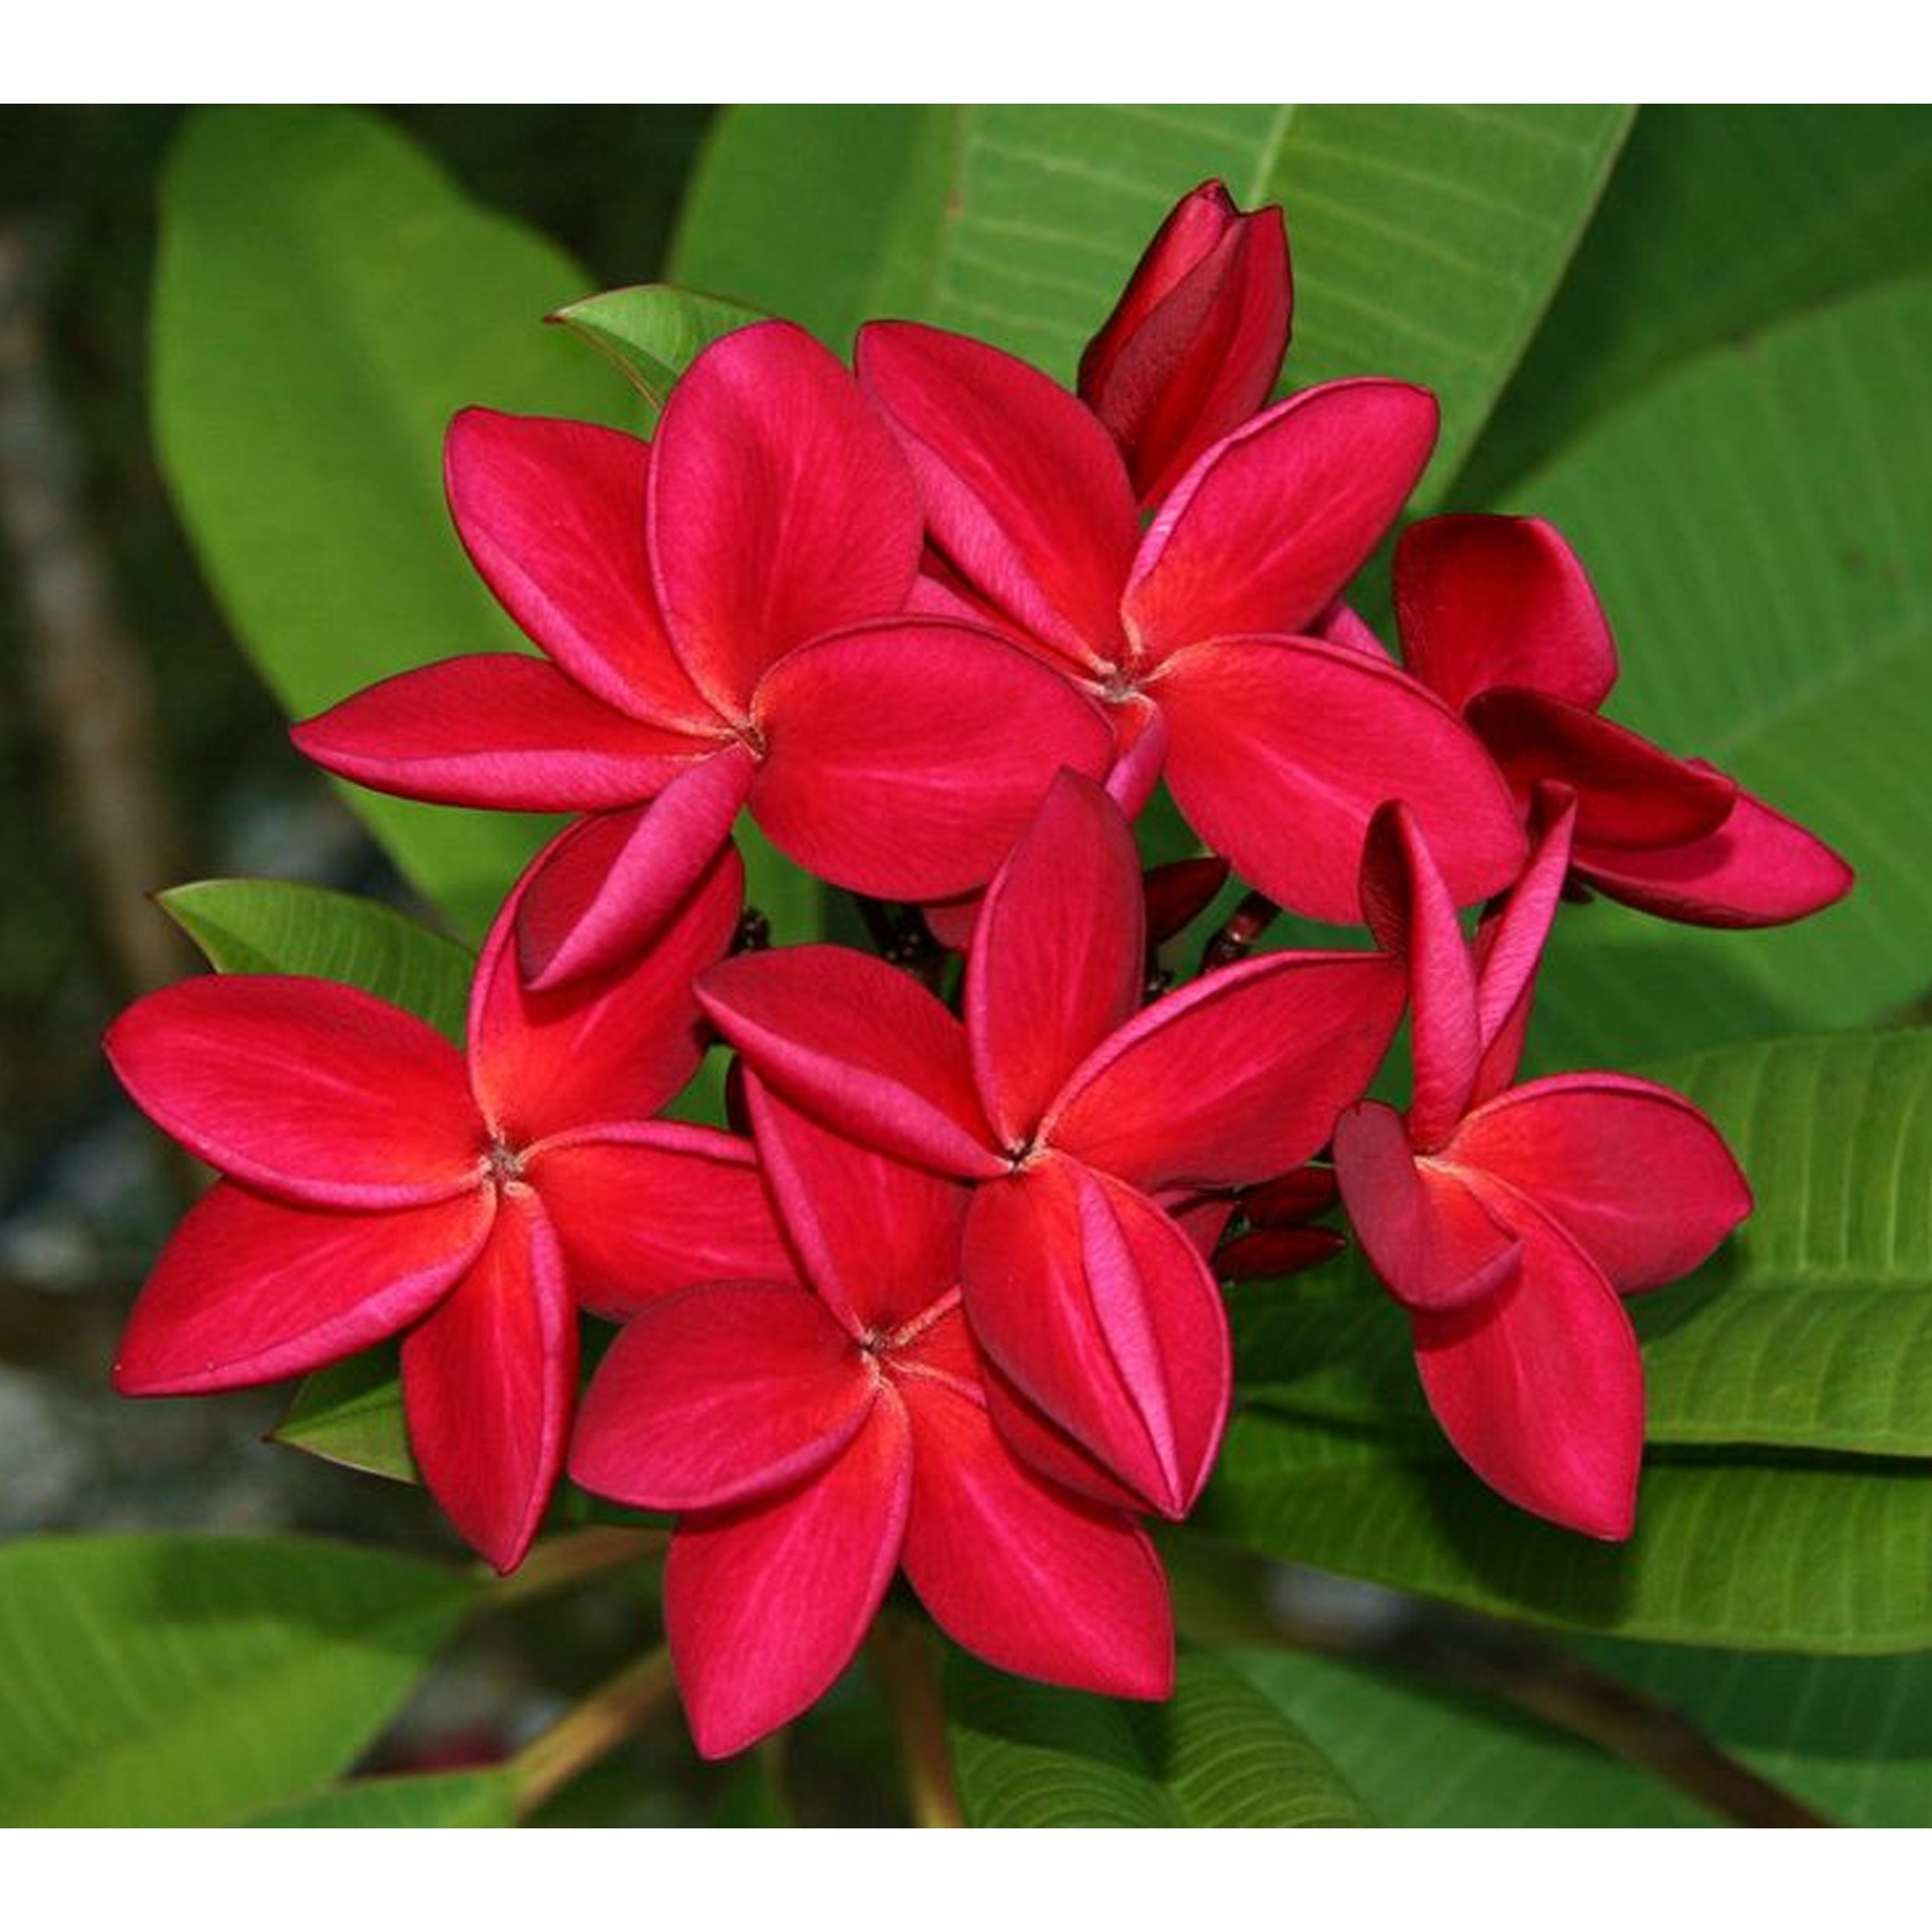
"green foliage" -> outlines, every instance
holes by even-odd
[[[401,1389],[398,1347],[391,1343],[315,1372],[303,1380],[270,1439],[350,1468],[398,1481],[416,1482],[418,1479],[408,1439]]]
[[[686,368],[706,346],[760,317],[756,310],[668,284],[647,284],[609,291],[566,305],[548,319],[569,328],[608,358],[636,388],[644,404],[646,430],[653,430],[672,387]]]
[[[516,1823],[516,1782],[512,1772],[500,1769],[355,1779],[310,1797],[251,1815],[240,1822],[252,1827],[276,1828],[480,1828],[506,1827]]]

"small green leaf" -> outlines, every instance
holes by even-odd
[[[946,1699],[960,1794],[969,1824],[989,1828],[1068,1826],[1253,1827],[1362,1825],[1373,1822],[1352,1790],[1302,1733],[1255,1690],[1204,1655],[1181,1658],[1172,1700],[1161,1705],[1126,1704],[1042,1686],[990,1670],[955,1652],[947,1662]]]
[[[240,1540],[178,1535],[47,1537],[0,1549],[0,1816],[10,1824],[217,1824],[304,1795],[345,1771],[387,1721],[471,1602],[476,1586],[460,1572],[376,1551],[289,1538]]]
[[[419,1480],[409,1444],[400,1382],[398,1345],[391,1342],[309,1374],[302,1382],[270,1439],[352,1469],[405,1482]]]
[[[356,1779],[291,1803],[252,1814],[239,1822],[252,1827],[273,1828],[492,1828],[514,1825],[516,1791],[513,1774],[506,1768],[413,1775],[380,1776]]]
[[[763,319],[760,311],[673,285],[663,283],[622,288],[585,298],[559,310],[548,319],[568,327],[610,358],[636,386],[646,404],[646,429],[651,429],[679,376],[704,347],[741,327]]]

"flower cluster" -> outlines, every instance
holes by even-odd
[[[284,1378],[400,1334],[408,1431],[425,1481],[469,1542],[502,1570],[521,1560],[559,1480],[678,1519],[665,1578],[669,1643],[700,1748],[734,1751],[809,1705],[848,1663],[898,1571],[947,1633],[995,1665],[1059,1683],[1147,1698],[1170,1687],[1173,1642],[1164,1575],[1141,1519],[1184,1516],[1211,1474],[1233,1393],[1222,1278],[1305,1265],[1340,1240],[1310,1222],[1334,1203],[1413,1326],[1420,1380],[1444,1433],[1478,1475],[1521,1507],[1604,1539],[1631,1532],[1642,1433],[1641,1366],[1621,1298],[1695,1267],[1749,1211],[1747,1186],[1713,1126],[1680,1095],[1612,1072],[1515,1081],[1543,942],[1562,901],[1601,892],[1670,918],[1747,925],[1801,917],[1849,886],[1835,855],[1707,763],[1676,757],[1602,717],[1616,651],[1581,566],[1546,524],[1486,516],[1419,521],[1394,554],[1399,662],[1340,598],[1409,497],[1433,450],[1437,408],[1425,390],[1377,378],[1320,384],[1271,404],[1289,333],[1292,284],[1279,213],[1242,213],[1211,183],[1174,210],[1081,361],[1077,393],[986,344],[908,322],[869,324],[851,369],[785,323],[745,326],[692,362],[650,442],[587,425],[465,411],[446,445],[450,505],[477,569],[543,655],[474,655],[403,673],[297,728],[310,757],[361,784],[416,799],[574,814],[502,907],[477,966],[465,1052],[370,995],[312,979],[221,976],[155,994],[116,1024],[108,1052],[139,1104],[224,1177],[176,1233],[134,1310],[115,1377],[129,1394],[199,1392]],[[887,957],[828,945],[744,950],[740,810],[791,861],[866,901]],[[1165,991],[1158,947],[1202,910],[1231,867],[1249,887],[1246,940],[1278,908],[1367,931],[1368,947],[1229,956]],[[659,1119],[715,1035],[736,1052],[736,1131]],[[1212,856],[1143,876],[1133,822],[1161,784]],[[1366,1096],[1406,1012],[1414,1088],[1405,1111]],[[578,1311],[622,1326],[580,1400]]]

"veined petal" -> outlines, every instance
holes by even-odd
[[[1442,1312],[1471,1305],[1497,1292],[1521,1264],[1521,1243],[1458,1176],[1435,1162],[1417,1159],[1399,1116],[1381,1103],[1365,1101],[1343,1114],[1334,1130],[1334,1158],[1351,1225],[1379,1277],[1398,1300],[1412,1310]]]
[[[620,1330],[586,1394],[569,1458],[571,1479],[591,1492],[640,1509],[721,1508],[774,1497],[821,1474],[864,1427],[879,1393],[879,1379],[858,1349],[814,1296],[799,1286],[747,1281],[696,1287],[655,1303]]]
[[[1109,707],[1114,742],[1113,762],[1106,777],[1107,794],[1130,819],[1137,818],[1153,794],[1165,769],[1168,740],[1165,717],[1158,706],[1138,693]]]
[[[455,658],[386,679],[290,732],[297,749],[328,770],[379,791],[428,801],[512,810],[596,810],[652,797],[709,746],[708,741],[636,720],[587,693],[558,669],[537,659],[505,653]]]
[[[167,1244],[135,1306],[114,1366],[114,1387],[125,1396],[203,1394],[280,1380],[344,1359],[400,1332],[428,1312],[474,1260],[490,1229],[494,1192],[484,1187],[430,1206],[365,1214],[289,1205],[222,1181],[192,1208]]]
[[[573,1294],[580,1306],[607,1320],[626,1322],[668,1293],[694,1284],[732,1280],[791,1281],[796,1268],[772,1212],[750,1143],[710,1128],[655,1121],[609,1123],[539,1143],[524,1156],[524,1176],[537,1191],[555,1231]]]
[[[1616,652],[1606,619],[1581,564],[1553,527],[1539,519],[1461,514],[1426,518],[1409,526],[1398,544],[1394,568],[1395,598],[1405,661],[1410,670],[1451,707],[1461,711],[1475,696],[1495,686],[1513,686],[1542,693],[1594,712],[1609,693],[1617,675]]]
[[[1468,1117],[1444,1155],[1459,1167],[1475,1169],[1529,1199],[1581,1246],[1614,1286],[1625,1292],[1652,1288],[1678,1279],[1698,1266],[1752,1210],[1750,1186],[1717,1129],[1689,1100],[1654,1083],[1612,1073],[1557,1075],[1508,1090]]]
[[[769,321],[734,331],[700,354],[673,390],[663,413],[650,470],[648,508],[650,550],[661,608],[675,650],[695,683],[726,716],[739,718],[761,674],[784,653],[820,633],[900,611],[917,573],[923,534],[917,488],[890,432],[839,360],[792,324]]]
[[[1457,904],[1468,904],[1508,885],[1521,866],[1525,843],[1511,792],[1482,743],[1455,715],[1394,666],[1347,647],[1307,638],[1230,638],[1176,654],[1149,688],[1169,725],[1167,779],[1185,816],[1203,838],[1271,898],[1308,916],[1349,925],[1357,921],[1360,866],[1370,817],[1384,800],[1399,798],[1410,806]]]
[[[899,622],[824,637],[773,665],[754,696],[753,720],[768,749],[750,798],[758,822],[788,855],[836,885],[904,901],[941,899],[978,887],[991,876],[1063,766],[1098,776],[1112,757],[1112,735],[1098,710],[1056,672],[988,633],[948,623]]]
[[[1042,1141],[1145,1190],[1234,1186],[1270,1177],[1310,1158],[1327,1140],[1340,1111],[1360,1096],[1385,1054],[1403,1009],[1404,975],[1399,962],[1381,954],[1268,954],[1208,974],[1152,1004],[1106,1041],[1074,1075],[1042,1130]]]
[[[665,1626],[676,1675],[698,1750],[709,1758],[741,1750],[801,1713],[828,1688],[851,1660],[899,1562],[911,1489],[912,1446],[903,1405],[889,1394],[874,1403],[865,1426],[836,1461],[808,1482],[770,1501],[682,1521],[665,1562]]]
[[[766,1083],[829,1127],[862,1144],[948,1175],[973,1179],[1003,1173],[1007,1163],[994,1149],[973,1087],[964,1029],[936,997],[882,961],[841,947],[815,944],[732,958],[703,975],[698,999],[719,1030]]]
[[[1429,391],[1400,383],[1361,378],[1306,389],[1237,428],[1204,453],[1167,496],[1139,549],[1121,607],[1136,662],[1157,663],[1183,646],[1241,633],[1295,632],[1306,628],[1345,587],[1392,521],[1426,467],[1437,435],[1438,409]]]
[[[504,1574],[516,1567],[535,1535],[562,1468],[576,1385],[578,1327],[556,1245],[539,1203],[527,1190],[504,1190],[488,1243],[455,1289],[403,1342],[402,1380],[410,1442],[425,1483],[469,1544]]]
[[[1098,786],[1070,772],[1060,774],[986,893],[968,957],[963,1004],[976,1085],[987,1116],[1002,1144],[1017,1147],[1028,1140],[1074,1069],[1138,1008],[1146,971],[1145,905],[1137,851],[1127,823]]]
[[[1021,1463],[1056,1490],[1063,1490],[1106,1508],[1138,1514],[1149,1507],[1142,1493],[1117,1479],[1095,1456],[1047,1417],[992,1362],[983,1361],[978,1370],[978,1384],[993,1426],[1010,1451]]]
[[[1047,643],[1090,666],[1115,662],[1121,650],[1118,604],[1139,539],[1137,507],[1124,466],[1106,432],[1084,407],[1045,375],[991,346],[922,324],[873,322],[860,332],[857,361],[861,379],[891,418],[917,476],[933,539],[978,591]]]
[[[150,1118],[199,1158],[253,1187],[308,1205],[369,1210],[422,1205],[467,1191],[478,1183],[485,1151],[484,1128],[468,1091],[461,1056],[428,1024],[365,992],[329,981],[293,976],[220,975],[189,980],[145,996],[108,1029],[104,1050],[125,1088]]]

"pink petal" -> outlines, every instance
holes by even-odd
[[[873,323],[862,330],[857,358],[862,379],[890,416],[918,478],[933,541],[976,588],[1021,626],[1069,657],[1096,667],[1116,661],[1121,650],[1118,601],[1138,543],[1138,513],[1124,467],[1105,431],[1086,409],[1045,375],[991,346],[914,323]]]
[[[1211,1274],[1186,1237],[1144,1196],[1066,1159],[1050,1158],[976,1191],[968,1218],[964,1254],[965,1307],[975,1334],[990,1358],[1024,1395],[1155,1511],[1178,1518],[1190,1507],[1211,1466],[1225,1418],[1232,1375],[1225,1317]]]
[[[400,1331],[431,1310],[474,1260],[489,1231],[494,1193],[482,1188],[428,1207],[365,1214],[291,1206],[220,1182],[188,1211],[135,1304],[114,1368],[114,1387],[126,1396],[202,1394],[280,1380],[343,1359]]]
[[[1405,530],[1397,548],[1394,576],[1398,620],[1408,668],[1451,707],[1461,710],[1478,694],[1497,686],[1520,686],[1595,711],[1608,696],[1617,675],[1616,654],[1608,624],[1581,564],[1553,526],[1537,519],[1465,515],[1426,518]]]
[[[1302,631],[1342,591],[1392,521],[1427,464],[1437,430],[1437,408],[1429,391],[1398,383],[1363,378],[1306,389],[1232,432],[1204,455],[1166,498],[1139,549],[1121,608],[1137,661],[1155,663],[1187,644],[1236,634]]]
[[[524,936],[529,890],[541,890],[582,828],[566,832],[533,863],[520,890],[506,902],[487,939],[472,990],[469,1021],[471,1076],[477,1101],[497,1139],[518,1151],[543,1138],[605,1123],[639,1119],[662,1107],[694,1074],[705,1047],[704,1030],[692,985],[696,975],[724,957],[734,936],[742,905],[742,866],[732,848],[715,852],[644,951],[628,954],[549,991],[534,989],[520,973],[517,943]]]
[[[403,1342],[402,1380],[410,1442],[425,1483],[467,1541],[502,1574],[516,1567],[536,1534],[561,1468],[576,1387],[578,1329],[556,1244],[535,1195],[514,1186],[502,1192],[488,1243],[457,1287]]]
[[[600,809],[654,796],[706,747],[706,741],[638,721],[585,692],[552,665],[506,652],[452,658],[385,679],[291,730],[292,742],[311,760],[337,775],[386,793],[435,802],[512,810]]]
[[[905,1532],[912,1476],[912,1448],[904,1409],[895,1398],[876,1401],[866,1426],[835,1462],[803,1486],[770,1503],[681,1521],[665,1564],[665,1624],[675,1671],[698,1750],[709,1758],[738,1751],[801,1713],[825,1691],[851,1660],[897,1567]]]
[[[741,746],[735,746],[689,766],[651,804],[580,820],[552,841],[527,874],[515,900],[519,969],[534,989],[545,992],[611,971],[649,944],[713,876],[753,775],[752,756]]]
[[[1454,1172],[1416,1155],[1399,1116],[1384,1105],[1366,1101],[1343,1114],[1334,1130],[1334,1159],[1351,1225],[1377,1273],[1396,1299],[1413,1310],[1444,1312],[1488,1298],[1510,1278],[1521,1261],[1521,1243]]]
[[[1113,762],[1106,777],[1106,791],[1122,812],[1131,819],[1137,816],[1151,797],[1165,769],[1169,738],[1164,716],[1158,706],[1137,692],[1109,707],[1114,737]]]
[[[1581,1250],[1531,1208],[1513,1218],[1524,1244],[1522,1264],[1513,1287],[1456,1313],[1412,1316],[1418,1367],[1431,1408],[1458,1453],[1481,1479],[1516,1506],[1599,1539],[1624,1540],[1633,1529],[1645,1417],[1641,1367],[1636,1338],[1617,1294]]]
[[[799,1287],[747,1281],[695,1288],[654,1304],[622,1328],[599,1366],[585,1398],[569,1459],[571,1479],[594,1493],[643,1509],[714,1509],[774,1497],[826,1471],[867,1423],[880,1385],[866,1357],[814,1296]]]
[[[1477,1169],[1530,1199],[1576,1242],[1617,1289],[1627,1292],[1655,1287],[1680,1278],[1701,1264],[1752,1209],[1749,1185],[1716,1128],[1688,1099],[1652,1083],[1611,1073],[1557,1075],[1511,1089],[1469,1116],[1444,1155],[1460,1167]]]
[[[917,573],[923,536],[917,489],[890,432],[837,358],[791,323],[770,322],[736,330],[703,351],[673,390],[661,418],[649,484],[650,539],[661,607],[675,650],[695,682],[727,717],[740,719],[761,673],[787,650],[822,633],[901,611]]]
[[[1312,1156],[1327,1139],[1338,1112],[1360,1096],[1385,1054],[1403,1009],[1403,970],[1385,954],[1267,954],[1211,973],[1155,1003],[1106,1042],[1074,1075],[1039,1137],[1092,1166],[1148,1190],[1235,1186],[1274,1176]]]
[[[997,1138],[1008,1147],[1027,1142],[1074,1067],[1137,1010],[1147,971],[1144,903],[1137,849],[1124,818],[1095,784],[1064,771],[1055,782],[988,890],[968,957],[963,1003],[978,1090]]]
[[[957,1288],[968,1190],[957,1183],[864,1148],[824,1128],[774,1093],[753,1074],[746,1081],[746,1095],[770,1188],[806,1277],[855,1338],[897,1327]]]
[[[1456,717],[1395,667],[1348,648],[1307,639],[1250,638],[1211,643],[1172,657],[1149,689],[1164,710],[1171,735],[1166,775],[1176,800],[1194,830],[1267,897],[1310,916],[1346,925],[1356,922],[1360,867],[1370,818],[1384,800],[1399,798],[1410,806],[1458,904],[1470,904],[1508,884],[1521,866],[1525,844],[1509,789],[1479,740]]]
[[[1655,851],[1612,851],[1595,845],[1576,855],[1578,875],[1606,896],[1662,917],[1705,925],[1743,928],[1780,924],[1807,916],[1842,897],[1855,881],[1852,868],[1821,841],[1750,793],[1740,790],[1730,814],[1716,830],[1701,839]]]
[[[1106,1695],[1159,1698],[1172,1690],[1174,1641],[1164,1574],[1148,1539],[1126,1514],[1089,1505],[1042,1482],[1017,1461],[996,1434],[982,1405],[956,1384],[907,1374],[897,1380],[914,1430],[913,1490],[902,1555],[909,1580],[935,1619],[957,1643],[999,1669]]]
[[[103,1044],[117,1075],[149,1118],[196,1155],[234,1179],[306,1205],[371,1210],[421,1205],[467,1191],[477,1184],[485,1149],[484,1129],[467,1089],[461,1056],[425,1022],[361,990],[323,980],[286,976],[217,975],[190,980],[146,996],[115,1021]]]
[[[751,797],[759,823],[788,856],[837,886],[901,901],[940,899],[981,886],[992,874],[1063,766],[1098,776],[1112,757],[1112,735],[1099,710],[1056,672],[985,632],[948,624],[897,622],[823,639],[775,664],[758,688],[753,710],[768,752]]]
[[[862,1144],[945,1173],[973,1179],[1004,1172],[1007,1163],[992,1149],[972,1083],[964,1028],[931,993],[881,961],[840,947],[807,945],[731,959],[704,975],[697,996],[719,1030],[765,1082],[829,1127]]]
[[[750,1144],[713,1130],[664,1121],[593,1127],[585,1136],[541,1141],[524,1158],[524,1176],[538,1192],[555,1232],[572,1292],[580,1306],[608,1320],[627,1321],[666,1294],[693,1284],[732,1280],[791,1281],[795,1268],[772,1212]]]

